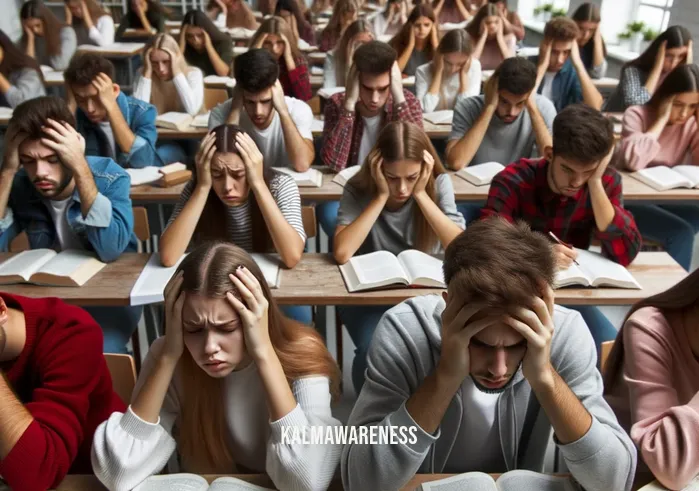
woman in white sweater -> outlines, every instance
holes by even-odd
[[[204,95],[203,73],[197,68],[188,65],[178,44],[173,37],[167,34],[158,34],[149,41],[144,51],[143,60],[144,66],[140,76],[136,79],[133,97],[155,105],[159,116],[168,112],[183,112],[193,116],[199,113],[203,107]],[[159,143],[157,147],[158,154],[165,164],[176,162],[185,162],[190,154],[194,153],[190,150],[186,141],[182,142],[172,140],[165,143]]]
[[[148,477],[160,472],[175,451],[178,461],[171,470],[208,474],[246,472],[267,473],[279,490],[320,490],[328,487],[339,461],[341,446],[333,444],[304,445],[293,441],[282,441],[282,434],[309,431],[311,426],[330,428],[341,424],[330,414],[331,393],[338,383],[337,369],[320,336],[313,330],[289,320],[280,313],[262,273],[252,257],[239,247],[223,242],[209,242],[195,248],[182,262],[165,290],[166,335],[155,341],[145,361],[127,413],[115,413],[96,430],[92,450],[92,462],[95,475],[110,490],[130,490]]]
[[[72,26],[76,34],[78,45],[86,45],[107,46],[113,44],[115,39],[115,30],[114,21],[110,14],[100,6],[96,0],[65,0],[65,17],[67,25]]]
[[[462,29],[448,31],[440,42],[434,60],[419,67],[416,72],[416,95],[422,106],[424,112],[432,112],[438,110],[453,110],[459,98],[464,98],[474,96],[480,93],[482,74],[480,61],[472,56],[473,47],[469,35]]]
[[[371,23],[364,19],[358,19],[349,25],[343,33],[334,50],[327,53],[326,59],[324,65],[324,79],[323,88],[345,87],[345,79],[348,74],[354,52],[358,47],[374,39]]]
[[[77,47],[77,38],[74,29],[70,26],[64,25],[41,0],[29,0],[21,7],[20,16],[24,33],[20,41],[20,46],[27,55],[33,58],[41,65],[49,66],[55,70],[61,71],[66,69]]]

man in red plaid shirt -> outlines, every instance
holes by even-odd
[[[546,147],[543,159],[523,159],[508,166],[493,179],[486,204],[481,213],[481,218],[498,214],[512,221],[521,220],[528,222],[532,229],[547,234],[551,232],[563,242],[581,249],[588,249],[593,236],[600,241],[603,255],[625,266],[632,262],[641,247],[641,236],[631,213],[623,207],[621,176],[608,165],[614,151],[613,124],[598,111],[584,104],[568,106],[556,116],[553,125],[553,147]],[[597,343],[616,338],[616,329],[595,307],[583,306],[575,309],[582,313]],[[577,255],[575,249],[559,244],[553,245],[559,269],[570,267]]]
[[[353,56],[353,63],[347,78],[347,92],[333,95],[326,104],[324,114],[323,147],[321,154],[323,164],[338,172],[350,166],[361,165],[375,143],[382,128],[390,122],[400,120],[414,123],[422,127],[422,109],[420,103],[412,93],[403,88],[401,72],[396,62],[397,56],[396,51],[386,43],[372,41],[357,48]],[[339,202],[327,202],[316,208],[319,220],[328,237],[333,238]]]

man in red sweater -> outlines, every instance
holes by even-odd
[[[95,428],[115,411],[125,412],[126,406],[113,390],[111,378],[102,351],[103,345],[102,330],[89,314],[77,307],[69,305],[56,298],[35,299],[0,293],[0,475],[13,490],[42,491],[57,486],[68,472],[91,474],[90,452]]]

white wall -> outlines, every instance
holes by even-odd
[[[0,29],[11,38],[15,42],[20,38],[22,33],[19,18],[19,11],[23,0],[0,0],[0,7],[2,5],[3,15],[0,15]]]
[[[694,41],[694,59],[696,64],[697,62],[699,37],[699,1],[695,0],[674,0],[673,6],[670,13],[670,18],[669,25],[682,25],[691,31]]]

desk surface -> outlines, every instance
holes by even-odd
[[[115,43],[112,45],[102,47],[90,45],[82,45],[77,47],[77,51],[82,52],[94,52],[106,57],[119,58],[129,57],[141,54],[145,46],[145,43],[138,42],[136,43]]]

